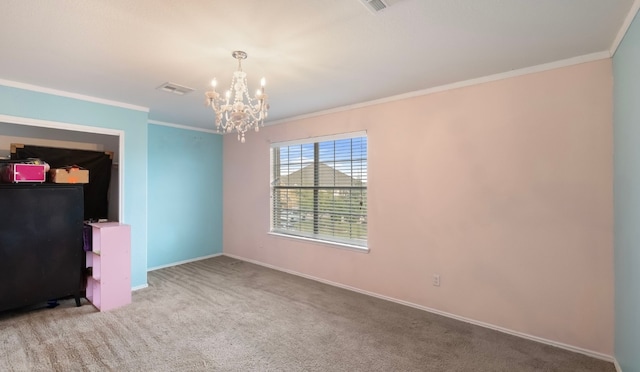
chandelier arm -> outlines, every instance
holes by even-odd
[[[260,111],[246,110],[245,112],[249,114],[253,120],[252,121],[258,122],[262,120],[262,112]]]

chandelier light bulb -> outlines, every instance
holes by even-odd
[[[215,78],[211,81],[211,85],[214,89],[214,91],[217,85],[217,79]]]
[[[263,77],[262,76],[260,83],[261,83],[261,87],[265,87],[266,83],[266,79]]]

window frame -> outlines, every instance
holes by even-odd
[[[284,237],[334,246],[368,252],[369,239],[368,228],[368,163],[368,139],[366,131],[359,131],[334,135],[311,137],[292,141],[274,142],[270,144],[270,193],[269,234]],[[314,186],[310,187],[286,186],[279,187],[276,183],[276,149],[300,145],[314,145],[313,164],[323,164],[320,160],[318,149],[321,143],[349,139],[361,138],[366,139],[365,148],[365,158],[358,161],[364,160],[366,176],[363,186],[325,186],[319,185],[319,175],[315,171],[313,178]],[[333,188],[337,190],[345,189],[358,191],[365,196],[365,207],[364,216],[366,223],[364,239],[346,238],[335,235],[317,233],[318,219],[317,209],[320,204],[317,194],[322,190]],[[290,230],[279,228],[276,219],[277,190],[284,190],[288,191],[297,189],[314,190],[313,204],[314,214],[313,220],[314,232],[309,233],[302,230]],[[352,162],[354,153],[352,148],[349,155]],[[355,223],[349,222],[350,227]]]

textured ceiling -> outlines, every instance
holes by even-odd
[[[373,15],[359,0],[80,0],[2,0],[0,7],[0,79],[82,94],[150,108],[149,119],[202,128],[213,128],[213,112],[205,106],[203,94],[212,78],[217,77],[221,87],[227,87],[237,64],[231,56],[232,50],[245,50],[249,57],[242,65],[248,75],[250,91],[258,87],[260,77],[265,76],[271,106],[269,122],[320,111],[599,52],[608,52],[632,6],[632,0],[388,0],[389,7]],[[194,88],[195,92],[180,96],[156,90],[158,86],[168,81]]]

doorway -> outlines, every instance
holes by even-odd
[[[104,151],[110,151],[114,154],[109,193],[109,207],[108,220],[123,222],[124,204],[124,195],[123,191],[124,179],[124,131],[97,127],[19,117],[0,115],[0,158],[9,158],[11,143],[19,143],[42,146],[58,147],[85,150]]]

